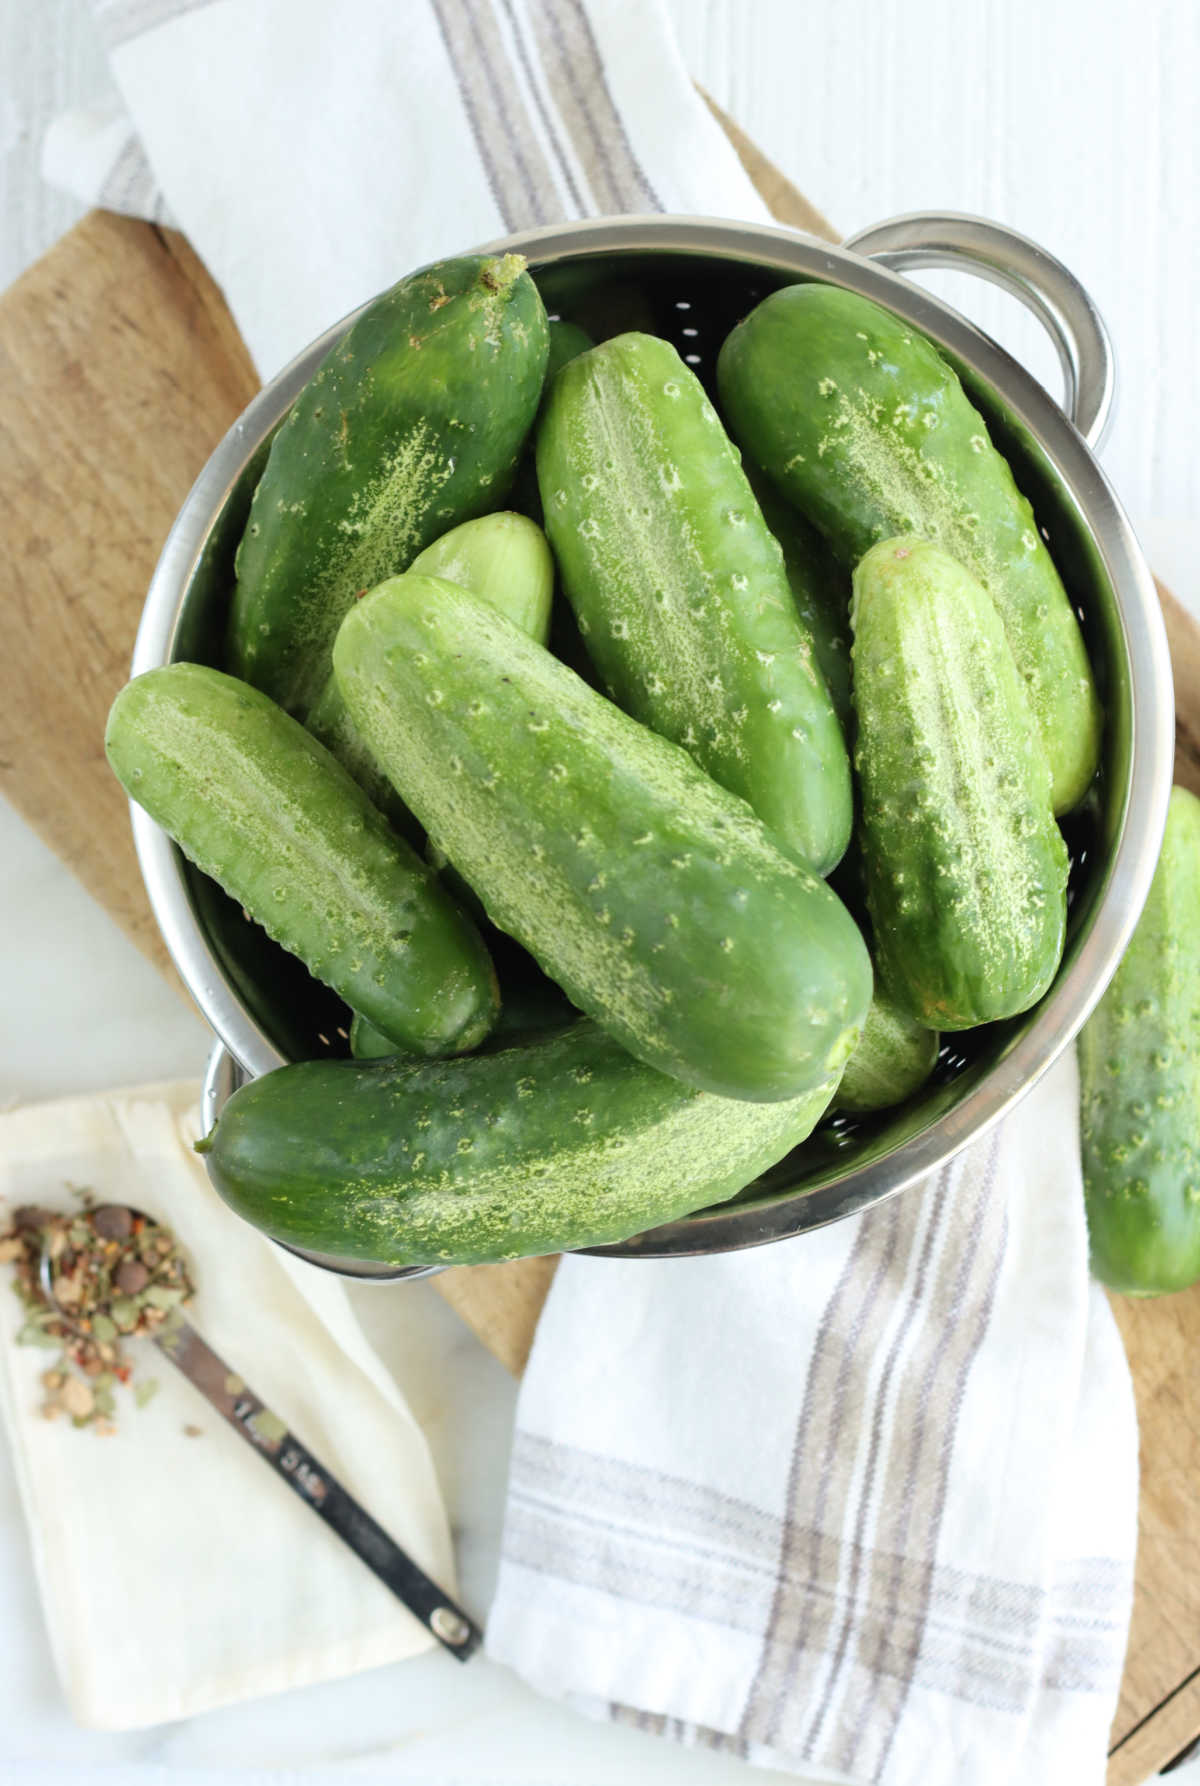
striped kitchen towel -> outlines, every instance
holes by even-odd
[[[86,202],[182,227],[221,286],[262,377],[268,378],[334,321],[417,265],[538,225],[591,215],[664,211],[768,219],[762,201],[688,78],[658,0],[295,0],[93,0],[123,104],[70,112],[51,126],[42,153],[46,177]]]
[[[1087,1278],[1073,1061],[1064,1060],[1004,1125],[927,1183],[853,1221],[747,1255],[658,1262],[568,1258],[559,1269],[522,1390],[490,1650],[540,1689],[595,1714],[812,1777],[895,1786],[1099,1783],[1129,1616],[1136,1520],[1136,1439],[1130,1383],[1107,1302]],[[765,208],[689,82],[658,0],[94,0],[126,108],[63,119],[46,144],[47,171],[85,198],[180,223],[222,285],[261,371],[267,376],[332,320],[415,265],[525,227],[593,213],[665,210],[763,219]]]
[[[1087,1274],[1073,1059],[1064,1060],[1008,1121],[923,1184],[851,1221],[745,1254],[668,1261],[564,1259],[542,1316],[519,1402],[498,1588],[487,1629],[490,1650],[539,1688],[603,1717],[817,1779],[909,1786],[1101,1786],[1128,1625],[1136,1528],[1136,1430],[1130,1383],[1110,1308]]]

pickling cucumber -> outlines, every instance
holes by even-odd
[[[583,328],[567,320],[556,318],[549,322],[548,330],[549,346],[545,377],[547,386],[561,367],[594,345],[592,338]]]
[[[849,612],[850,600],[850,577],[817,530],[769,483],[764,474],[748,462],[746,471],[768,527],[782,549],[785,571],[802,627],[811,640],[817,666],[828,690],[845,734],[849,734],[852,715]]]
[[[534,638],[545,644],[549,629],[555,565],[546,538],[537,525],[520,514],[500,511],[465,522],[434,540],[413,562],[412,570],[454,582],[493,602]],[[326,683],[306,720],[307,727],[339,759],[398,830],[412,841],[419,841],[419,828],[373,759],[350,719],[330,665]]]
[[[1065,934],[1068,853],[1052,813],[1049,773],[1030,703],[992,600],[967,570],[932,543],[908,538],[880,542],[853,573],[852,661],[867,898],[882,977],[890,995],[913,1019],[931,1029],[961,1029],[1023,1012],[1043,995],[1057,971]]]
[[[510,938],[491,928],[486,939],[497,971],[501,990],[500,1013],[483,1045],[489,1050],[512,1045],[513,1038],[563,1027],[580,1016],[561,991]],[[392,1057],[399,1052],[394,1042],[357,1013],[353,1013],[349,1031],[350,1056],[360,1061]]]
[[[450,1053],[475,1047],[491,1028],[498,1007],[495,974],[479,934],[412,850],[396,836],[349,775],[317,741],[259,690],[206,666],[180,662],[140,675],[118,694],[109,716],[105,744],[109,762],[128,793],[173,838],[190,861],[220,884],[271,936],[397,1044],[420,1054]]]
[[[836,1075],[799,1097],[768,1104],[744,1103],[689,1089],[641,1064],[596,1025],[585,1019],[517,1047],[449,1062],[313,1062],[284,1067],[246,1084],[226,1103],[210,1136],[199,1144],[221,1196],[239,1214],[280,1242],[345,1257],[397,1265],[467,1264],[615,1242],[734,1194],[806,1137],[831,1099]]]
[[[500,609],[531,637],[544,645],[548,639],[555,572],[554,560],[542,529],[523,515],[506,510],[468,521],[442,535],[420,553],[409,568],[412,572],[443,579],[471,591]]]
[[[399,1052],[395,1042],[372,1024],[359,1013],[353,1013],[349,1031],[349,1047],[352,1058],[359,1061],[391,1058]]]
[[[890,1108],[906,1100],[927,1081],[937,1061],[940,1038],[936,1033],[916,1023],[877,986],[858,1044],[847,1063],[834,1100],[838,1110],[858,1114]]]
[[[494,925],[517,939],[578,1006],[645,1063],[717,1095],[772,1101],[800,1095],[840,1069],[855,1041],[871,995],[871,965],[858,930],[834,894],[810,871],[786,858],[748,806],[706,777],[688,754],[623,714],[489,604],[450,584],[408,574],[379,586],[347,615],[334,647],[335,670],[352,717],[379,762],[438,845],[479,895]]]
[[[545,310],[520,256],[451,259],[409,276],[373,302],[330,353],[300,395],[274,438],[239,549],[229,637],[229,667],[303,719],[323,690],[337,625],[356,597],[385,577],[406,568],[421,549],[449,527],[494,505],[505,487],[537,408],[548,353]]]
[[[822,874],[834,866],[846,846],[853,817],[850,768],[838,720],[791,596],[780,547],[769,531],[739,460],[698,380],[669,343],[651,335],[625,334],[573,359],[556,375],[538,423],[536,453],[543,509],[563,588],[606,689],[620,707],[687,751],[714,780],[746,800],[791,856]]]
[[[1126,1294],[1151,1295],[1182,1289],[1200,1279],[1200,858],[1200,801],[1178,786],[1172,790],[1163,845],[1148,899],[1122,963],[1079,1038],[1082,1156],[1092,1272],[1104,1283]]]
[[[1062,813],[1079,803],[1097,767],[1101,730],[1100,707],[1079,624],[1029,505],[953,371],[929,341],[896,316],[857,294],[820,284],[791,285],[766,297],[729,335],[719,355],[718,384],[723,409],[735,438],[799,508],[821,528],[848,568],[885,537],[909,533],[934,541],[962,562],[984,586],[1000,611],[1012,653],[1026,683],[1052,773],[1055,812]]]

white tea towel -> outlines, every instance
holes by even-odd
[[[488,1649],[539,1689],[594,1713],[812,1777],[903,1786],[1100,1786],[1128,1628],[1136,1531],[1136,1430],[1131,1385],[1110,1309],[1087,1273],[1073,1058],[1064,1059],[1005,1124],[924,1184],[857,1218],[764,1250],[666,1262],[564,1259],[552,1287],[520,1394],[498,1589],[488,1623]]]
[[[338,318],[418,265],[533,226],[601,213],[665,211],[768,218],[763,203],[687,76],[657,0],[339,0],[93,0],[130,120],[100,110],[61,119],[49,132],[42,163],[49,177],[85,200],[158,218],[168,209],[219,282],[264,379]]]
[[[41,1417],[39,1375],[53,1354],[12,1344],[24,1311],[0,1267],[0,1410],[12,1450],[56,1666],[73,1716],[82,1724],[111,1730],[163,1723],[234,1701],[397,1661],[432,1647],[430,1634],[219,1416],[149,1341],[129,1342],[137,1380],[156,1379],[160,1389],[143,1409],[118,1386],[116,1432],[109,1437]],[[171,1226],[190,1257],[198,1293],[188,1312],[205,1338],[436,1581],[454,1592],[454,1556],[427,1445],[391,1378],[362,1336],[341,1281],[285,1254],[240,1222],[218,1199],[191,1144],[198,1134],[197,1087],[187,1083],[28,1106],[0,1115],[0,1223],[22,1204],[77,1208],[69,1187],[90,1188],[99,1201],[129,1202]]]

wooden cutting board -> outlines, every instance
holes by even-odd
[[[8,622],[0,669],[0,789],[164,972],[172,972],[148,907],[134,857],[124,797],[103,760],[102,738],[107,706],[124,680],[146,586],[170,522],[209,452],[258,388],[253,368],[220,294],[181,236],[97,212],[87,218],[0,298],[0,485],[5,494]],[[1200,1732],[1200,1417],[1200,1295],[1200,1290],[1152,1303],[1114,1300],[1139,1396],[1143,1466],[1138,1591],[1123,1691],[1113,1730],[1109,1786],[1136,1786]],[[555,1260],[448,1271],[431,1281],[510,1370],[522,1370]],[[1176,777],[1200,793],[1200,629],[1163,590],[1179,702]],[[780,221],[833,241],[835,232],[718,108],[712,107],[764,198]]]

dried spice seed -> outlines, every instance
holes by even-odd
[[[126,1207],[118,1205],[103,1205],[94,1210],[91,1215],[91,1223],[94,1231],[104,1239],[120,1241],[126,1239],[134,1229],[134,1218],[131,1211]]]
[[[135,1296],[147,1286],[150,1274],[145,1264],[140,1260],[124,1260],[117,1268],[113,1280],[118,1290],[127,1296]]]
[[[170,1231],[121,1205],[95,1205],[91,1192],[68,1186],[84,1208],[60,1213],[32,1204],[16,1210],[9,1228],[0,1234],[0,1262],[14,1266],[13,1289],[26,1310],[16,1343],[56,1350],[60,1361],[40,1375],[45,1398],[41,1411],[47,1420],[68,1417],[74,1427],[90,1427],[101,1435],[115,1432],[116,1383],[128,1384],[133,1368],[121,1349],[121,1339],[161,1333],[171,1313],[192,1296],[193,1287],[184,1258]],[[39,1275],[44,1256],[50,1259],[53,1275],[53,1304],[44,1295]],[[156,1378],[135,1387],[135,1403],[143,1407],[158,1389]]]

